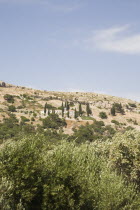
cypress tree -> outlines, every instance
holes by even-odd
[[[66,107],[67,111],[68,111],[70,107],[69,108],[69,103],[68,101]]]
[[[64,106],[62,101],[62,117],[64,117]]]
[[[75,118],[76,120],[77,116],[77,111],[75,107],[74,119]]]
[[[89,104],[88,102],[86,108],[87,115],[88,117],[91,113],[92,115],[92,112],[90,108]]]
[[[44,114],[46,115],[47,103],[45,103],[44,110]]]
[[[79,107],[79,116],[82,116],[82,107],[80,102]]]
[[[114,116],[116,115],[116,111],[114,106],[112,106],[111,111],[111,115]]]

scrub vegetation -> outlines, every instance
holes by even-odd
[[[0,104],[0,209],[5,210],[140,210],[140,153],[139,108],[139,104],[132,102],[122,103],[113,99],[111,104],[107,98],[97,101],[98,97],[94,97],[92,104],[90,95],[83,93],[68,94],[64,93],[48,93],[41,91],[27,90],[26,88],[12,87],[13,92],[7,87],[1,87]],[[83,101],[79,98],[83,96],[85,97]],[[45,114],[49,111],[48,115]],[[74,114],[71,119],[72,113]]]

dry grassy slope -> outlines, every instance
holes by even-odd
[[[67,100],[75,102],[74,103],[76,108],[78,108],[78,101],[83,102],[87,102],[89,103],[93,113],[93,117],[98,120],[102,120],[99,117],[99,113],[102,111],[106,112],[108,116],[108,118],[104,120],[105,124],[110,124],[114,125],[111,122],[113,119],[118,121],[121,123],[126,123],[127,126],[131,126],[136,128],[136,129],[140,130],[140,104],[137,102],[127,99],[111,96],[93,93],[85,93],[75,92],[77,93],[65,92],[45,91],[30,89],[32,88],[18,87],[20,86],[7,85],[7,87],[0,87],[0,120],[2,120],[4,116],[7,116],[8,105],[9,105],[3,98],[5,94],[8,94],[16,96],[14,105],[17,107],[24,104],[26,108],[20,109],[15,113],[18,119],[19,118],[20,120],[20,116],[27,116],[25,117],[30,118],[34,115],[30,113],[26,113],[29,112],[33,111],[37,114],[36,119],[37,120],[33,123],[36,124],[41,123],[40,118],[40,111],[42,111],[47,98],[48,99],[47,103],[57,107],[61,106],[63,99],[63,101]],[[118,114],[114,117],[110,115],[110,109],[112,105],[114,102],[123,104],[122,105],[125,110],[125,115],[122,115]],[[73,127],[76,127],[82,124],[85,124],[87,121],[79,119],[79,121],[70,119],[66,119],[68,124],[67,128],[65,130],[66,133],[71,133]],[[126,109],[126,105],[130,103],[134,104],[138,107],[130,111]],[[25,100],[21,95],[26,94],[28,95],[33,99],[29,100]],[[134,125],[134,123],[132,122],[128,122],[128,119],[132,119],[133,121],[137,121],[138,125]],[[85,110],[85,104],[81,107]],[[91,122],[90,120],[89,123]]]

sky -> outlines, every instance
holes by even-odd
[[[140,11],[140,0],[49,0],[0,0],[0,79],[8,83],[35,88],[36,89],[60,91],[84,91],[101,93],[110,95],[123,97],[132,99],[140,102]]]

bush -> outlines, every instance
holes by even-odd
[[[16,112],[16,107],[13,105],[12,105],[8,107],[8,111],[12,112]]]
[[[79,144],[87,142],[93,142],[97,139],[101,140],[99,139],[106,140],[107,138],[111,138],[115,133],[115,131],[111,126],[107,125],[106,127],[103,121],[98,121],[94,120],[93,124],[90,124],[89,126],[88,122],[86,126],[83,126],[83,125],[76,129],[73,129],[74,133],[73,135],[68,138],[71,140],[75,139],[76,143],[80,143]]]
[[[119,126],[120,124],[118,121],[114,120],[111,121],[111,122]]]
[[[17,107],[17,109],[23,109],[24,107],[20,105],[20,106]]]
[[[35,121],[35,118],[33,117],[32,116],[31,121]]]
[[[47,118],[43,119],[42,123],[43,121],[43,127],[46,128],[58,129],[67,125],[65,120],[60,118],[59,117],[57,114],[51,113],[53,114],[50,114]]]
[[[82,120],[94,120],[94,118],[89,116],[81,116]]]
[[[8,143],[3,147],[0,156],[0,169],[1,173],[0,175],[1,183],[0,187],[1,205],[1,209],[47,209],[51,210],[58,209],[64,210],[67,209],[80,210],[87,209],[91,210],[95,209],[100,210],[106,210],[111,209],[115,210],[132,209],[138,210],[140,202],[139,194],[136,195],[135,189],[132,185],[124,183],[123,179],[110,169],[104,160],[96,155],[95,146],[84,144],[79,147],[77,147],[75,143],[71,143],[64,141],[59,145],[53,147],[49,152],[45,139],[41,136],[30,136],[29,138],[25,137],[19,141]]]
[[[14,137],[18,132],[19,134],[19,128],[18,121],[15,115],[14,114],[10,114],[9,117],[10,118],[5,118],[3,123],[0,123],[0,139],[3,140]]]
[[[21,116],[21,122],[23,123],[31,121],[30,120],[24,116]]]
[[[104,112],[100,112],[99,115],[100,118],[103,119],[107,119],[107,114]]]
[[[132,103],[129,103],[129,106],[133,108],[136,108],[137,107],[136,104]]]
[[[117,173],[123,176],[127,182],[131,182],[137,185],[137,188],[140,192],[140,164],[139,160],[140,154],[140,146],[139,148],[140,142],[140,133],[134,130],[130,130],[126,132],[123,135],[118,133],[118,134],[114,136],[111,142],[107,142],[105,147],[107,147],[103,149],[109,151],[109,158],[108,163],[109,161],[111,165],[117,172]]]
[[[7,95],[4,95],[4,99],[9,103],[14,103],[14,96],[9,94],[5,94]]]

